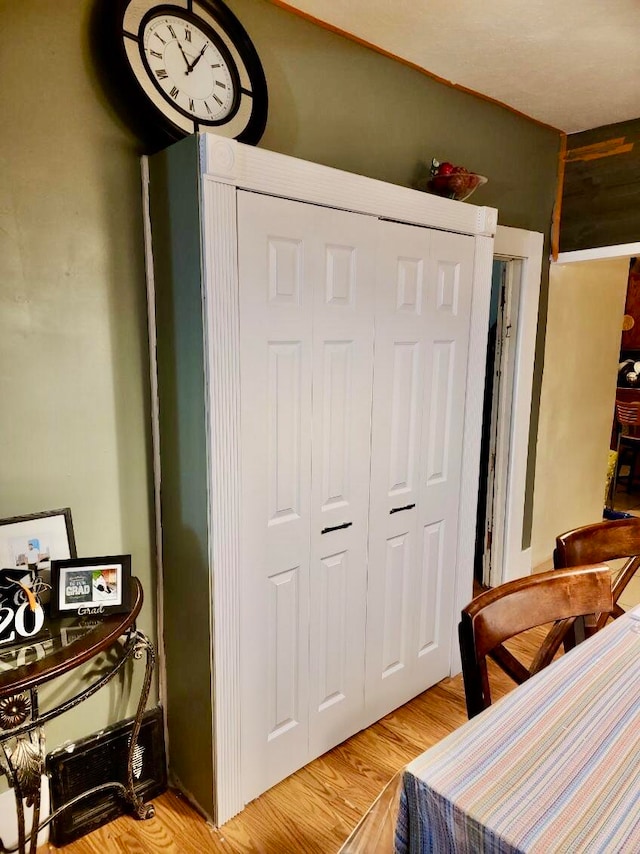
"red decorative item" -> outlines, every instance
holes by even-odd
[[[438,195],[460,201],[467,199],[479,186],[487,182],[487,178],[476,173],[470,172],[466,167],[454,165],[447,161],[441,163],[433,159],[430,172],[431,176],[427,184],[427,190]]]

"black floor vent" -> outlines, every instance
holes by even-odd
[[[73,744],[72,748],[60,747],[47,756],[47,771],[49,778],[52,811],[77,796],[103,783],[115,781],[126,784],[126,765],[129,740],[133,724],[131,720],[113,726]],[[167,789],[167,783],[162,709],[158,707],[144,715],[133,765],[136,793],[146,801],[155,797]],[[50,826],[50,839],[55,846],[63,846],[128,811],[126,803],[113,789],[86,797],[62,813]]]

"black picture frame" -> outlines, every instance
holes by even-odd
[[[124,613],[130,610],[131,588],[131,555],[91,557],[52,561],[50,613],[52,618],[59,618],[69,616],[88,616],[100,618],[112,613]]]
[[[49,564],[52,559],[77,558],[76,546],[71,515],[71,509],[67,508],[43,511],[31,514],[0,519],[0,568],[17,568],[29,565],[26,550],[30,540],[43,538],[41,545],[43,552],[38,559],[39,569],[50,568],[41,564]],[[24,552],[20,552],[20,541],[25,539]]]
[[[41,603],[48,603],[52,560],[77,558],[77,553],[71,513],[71,509],[67,507],[0,519],[0,605],[18,606],[19,582],[26,583]]]

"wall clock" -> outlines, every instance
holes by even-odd
[[[268,103],[266,80],[258,55],[248,35],[234,14],[219,0],[176,0],[162,4],[154,0],[118,0],[107,6],[104,14],[111,16],[112,28],[108,46],[103,43],[101,51],[106,71],[110,72],[112,93],[135,112],[144,137],[149,137],[151,128],[156,131],[156,137],[172,141],[201,130],[210,129],[219,134],[254,144],[261,138],[266,123]]]

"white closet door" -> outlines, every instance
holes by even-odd
[[[434,231],[431,242],[429,304],[426,316],[428,326],[424,396],[423,455],[421,468],[418,560],[419,606],[416,645],[415,691],[424,690],[425,680],[429,684],[449,673],[450,643],[454,635],[452,622],[460,617],[453,613],[463,446],[464,414],[475,242],[470,236]]]
[[[455,570],[465,380],[474,246],[474,239],[390,222],[379,222],[373,413],[367,634],[366,701],[370,721],[376,720],[448,674]]]
[[[238,193],[239,276],[240,282],[243,624],[242,681],[244,797],[249,800],[362,726],[364,694],[364,653],[373,310],[372,284],[375,219],[250,193]]]
[[[308,636],[310,504],[311,490],[311,401],[313,285],[306,244],[313,237],[313,228],[302,219],[295,208],[266,196],[238,193],[238,253],[240,292],[242,531],[241,549],[242,583],[242,680],[243,795],[248,801],[304,763],[308,747]]]
[[[316,207],[319,275],[316,285],[313,324],[313,408],[310,653],[310,759],[321,754],[363,727],[368,524],[375,278],[375,252],[376,218]]]

